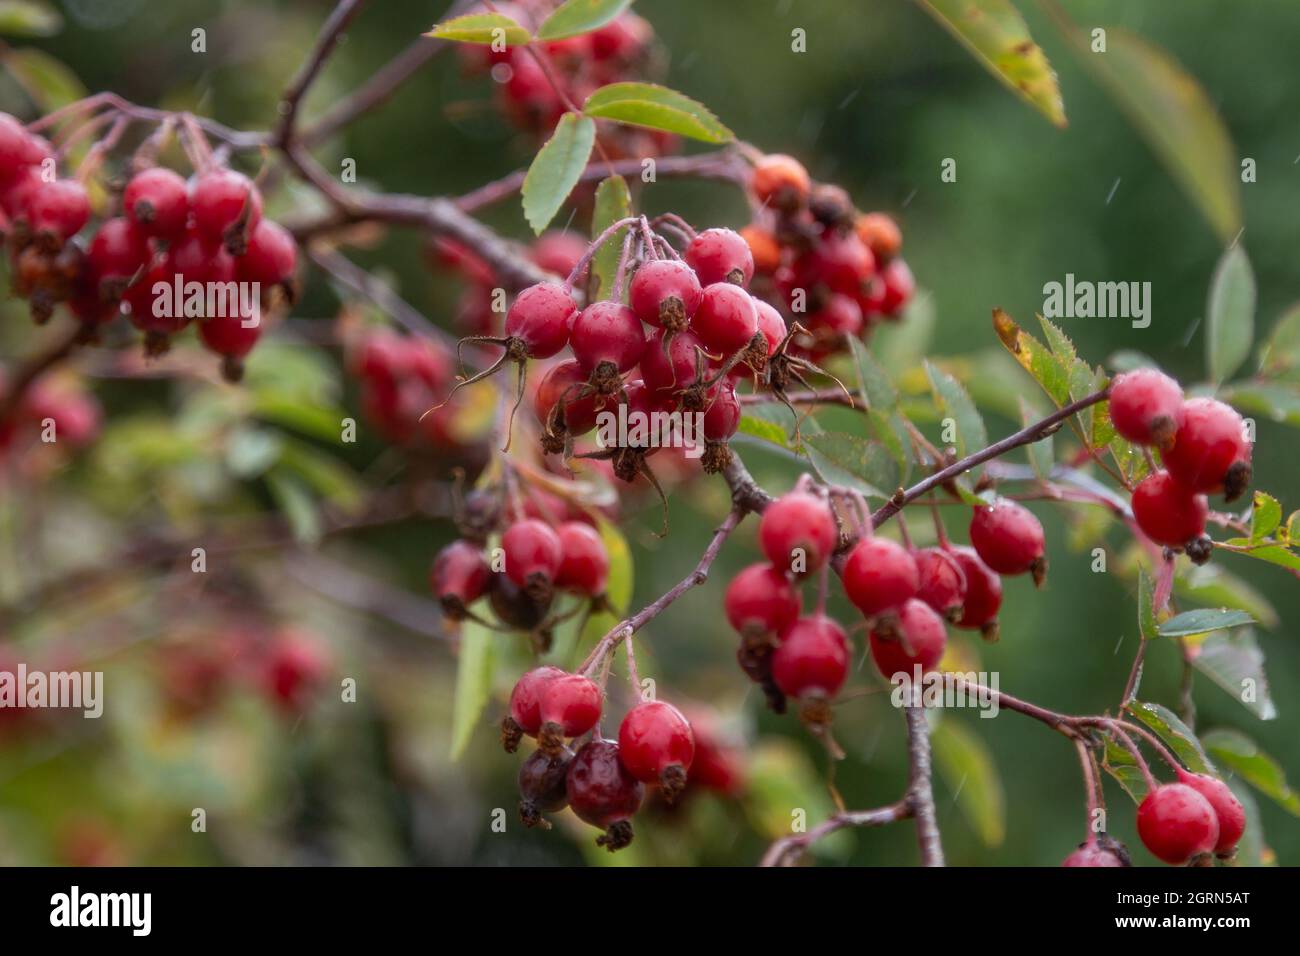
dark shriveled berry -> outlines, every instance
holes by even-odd
[[[592,740],[581,748],[570,763],[566,781],[568,802],[574,813],[585,822],[605,831],[597,840],[597,845],[604,846],[612,852],[632,843],[633,833],[630,818],[640,807],[644,794],[644,785],[631,775],[620,759],[618,743],[606,740]]]
[[[1085,842],[1063,860],[1062,866],[1067,868],[1100,867],[1105,868],[1128,867],[1131,863],[1126,849],[1123,844],[1102,834]]]
[[[541,814],[559,812],[568,805],[567,786],[567,772],[575,754],[565,746],[558,754],[549,755],[540,750],[534,751],[521,766],[517,778],[520,795],[519,815],[526,828],[541,827],[550,830],[550,825]]]

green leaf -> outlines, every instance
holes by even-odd
[[[1272,534],[1281,525],[1282,513],[1282,506],[1276,498],[1264,492],[1256,491],[1253,498],[1253,504],[1250,537],[1251,542],[1258,542]]]
[[[1153,605],[1154,593],[1154,584],[1145,569],[1139,567],[1138,578],[1138,620],[1140,635],[1144,641],[1154,639],[1159,633],[1158,623],[1156,619]]]
[[[350,416],[341,409],[308,404],[281,395],[264,393],[253,395],[252,413],[261,420],[281,426],[312,438],[331,443],[339,443],[343,434],[343,420]]]
[[[1285,545],[1277,544],[1267,544],[1258,545],[1245,538],[1233,538],[1221,543],[1226,545],[1236,553],[1277,565],[1293,571],[1300,571],[1300,554]]]
[[[226,465],[237,476],[245,479],[257,477],[267,470],[279,459],[282,446],[278,436],[273,430],[247,427],[238,429],[229,436],[226,443]]]
[[[912,298],[905,307],[901,319],[896,322],[885,323],[873,332],[872,349],[883,367],[896,370],[899,376],[916,365],[929,350],[937,317],[934,296],[925,290],[917,289]]]
[[[619,613],[626,613],[632,597],[634,577],[632,556],[626,539],[617,526],[602,518],[597,518],[597,526],[609,559],[609,571],[606,590],[606,598],[614,609]]]
[[[810,828],[830,816],[834,811],[824,782],[806,755],[789,740],[768,738],[754,748],[748,764],[744,809],[754,828],[768,841],[792,835],[797,813],[806,827]],[[810,852],[835,858],[844,857],[852,846],[852,835],[842,830],[816,842],[809,848]]]
[[[1219,564],[1212,562],[1199,567],[1194,565],[1181,569],[1175,580],[1175,594],[1197,604],[1236,608],[1246,612],[1267,627],[1272,628],[1278,625],[1279,619],[1277,611],[1263,594],[1252,585],[1228,571]]]
[[[567,0],[550,14],[537,30],[537,38],[541,40],[556,40],[579,35],[593,31],[613,21],[631,6],[632,0]]]
[[[1058,408],[1070,402],[1070,384],[1068,371],[1054,354],[1030,334],[1021,329],[1003,309],[993,309],[993,322],[1000,341],[1016,360],[1035,380]]]
[[[1102,768],[1115,779],[1135,803],[1141,803],[1148,791],[1145,778],[1130,752],[1114,738],[1108,736],[1105,741]]]
[[[1216,383],[1222,382],[1234,373],[1249,355],[1254,335],[1254,318],[1256,302],[1256,284],[1251,266],[1243,247],[1238,243],[1227,249],[1218,262],[1210,287],[1207,310],[1206,360],[1211,380]]]
[[[458,42],[486,45],[522,46],[530,42],[532,38],[528,30],[510,17],[499,13],[477,13],[457,17],[437,25],[424,35],[432,38]]]
[[[13,77],[31,98],[42,113],[48,113],[85,97],[87,90],[70,67],[42,50],[31,47],[25,47],[20,49],[7,50],[0,54],[0,59]]]
[[[1067,122],[1056,75],[1041,48],[1032,40],[1023,17],[1009,0],[921,0],[921,4],[991,72],[1018,96],[1033,106],[1057,127],[1064,128]]]
[[[1300,796],[1288,784],[1282,767],[1269,755],[1259,750],[1254,741],[1237,731],[1228,729],[1216,729],[1206,733],[1203,738],[1203,745],[1220,763],[1295,816],[1300,816]]]
[[[790,448],[788,433],[784,427],[774,421],[752,414],[744,414],[739,422],[738,431],[767,441],[785,448]],[[764,407],[758,405],[755,410]]]
[[[1267,376],[1275,376],[1284,374],[1300,369],[1300,302],[1291,306],[1278,321],[1268,339],[1261,350],[1259,362],[1261,373]]]
[[[1253,383],[1225,387],[1222,397],[1243,410],[1266,416],[1272,420],[1295,427],[1300,427],[1300,387],[1289,383]]]
[[[276,468],[265,475],[268,490],[275,501],[278,509],[288,520],[292,534],[296,540],[305,544],[316,544],[321,538],[321,519],[316,503],[307,486],[301,479],[286,471]]]
[[[934,365],[927,359],[923,363],[937,405],[942,415],[953,419],[956,427],[955,443],[958,458],[962,458],[988,445],[987,433],[983,420],[965,388],[954,378]],[[978,468],[971,473],[978,473]]]
[[[567,112],[560,120],[551,136],[535,157],[526,175],[522,188],[523,207],[526,219],[536,234],[540,234],[549,224],[567,199],[586,167],[595,138],[595,124],[591,119]]]
[[[1222,609],[1197,609],[1181,613],[1159,625],[1157,632],[1161,637],[1188,637],[1255,623],[1254,619],[1242,610],[1230,610]]]
[[[1052,434],[1026,447],[1029,461],[1036,475],[1040,478],[1047,478],[1054,464],[1054,444]],[[1025,428],[1043,416],[1020,396],[1019,398],[1022,424]]]
[[[455,761],[461,757],[490,697],[496,660],[495,636],[491,630],[473,620],[466,620],[461,625],[451,732],[450,758]]]
[[[804,435],[804,446],[811,463],[820,476],[829,483],[855,489],[865,494],[888,498],[898,486],[898,463],[882,444],[866,440],[858,436],[839,432],[826,432],[813,435]]]
[[[714,114],[700,103],[674,90],[654,84],[626,82],[607,85],[598,89],[587,98],[582,111],[586,116],[613,120],[628,124],[674,133],[705,142],[719,144],[734,140],[734,134],[716,118]]]
[[[351,468],[339,460],[307,443],[298,441],[282,435],[278,468],[293,473],[327,501],[349,512],[355,512],[363,506],[367,495],[367,487]]]
[[[631,216],[631,198],[626,180],[620,176],[611,176],[601,181],[596,190],[592,220],[592,239],[596,238],[615,222]],[[588,301],[595,301],[611,296],[627,227],[619,230],[604,243],[595,255],[592,262]]]
[[[1184,764],[1195,772],[1218,775],[1194,732],[1169,709],[1160,704],[1137,701],[1127,703],[1127,711],[1150,728],[1163,741],[1167,744]]]
[[[898,405],[899,394],[889,375],[863,343],[854,337],[848,337],[858,375],[861,395],[868,409],[884,412],[889,412]]]
[[[1244,629],[1228,634],[1216,633],[1193,649],[1193,665],[1261,720],[1273,720],[1278,714],[1271,697],[1264,667],[1264,656],[1251,629]]]
[[[1005,800],[1001,781],[991,753],[980,738],[963,725],[952,719],[943,719],[932,729],[931,736],[935,765],[954,794],[955,801],[983,844],[989,847],[1001,846],[1005,836]]]
[[[35,0],[0,0],[0,35],[31,37],[45,37],[54,35],[62,28],[63,22],[61,15],[46,3]]]
[[[1235,778],[1226,782],[1243,808],[1246,820],[1246,828],[1238,843],[1234,857],[1237,866],[1257,867],[1276,865],[1276,858],[1265,842],[1258,805],[1251,790],[1240,780]]]

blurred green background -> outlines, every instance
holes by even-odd
[[[734,663],[734,639],[718,610],[725,581],[756,554],[752,519],[726,547],[708,585],[687,595],[642,634],[641,668],[668,698],[710,702],[755,755],[753,794],[736,803],[703,796],[676,815],[650,815],[629,852],[604,860],[584,827],[530,833],[513,822],[515,758],[500,753],[493,726],[525,655],[504,646],[497,690],[459,763],[447,760],[455,661],[445,644],[327,602],[261,555],[244,560],[276,612],[327,637],[340,673],[359,676],[361,702],[288,723],[241,699],[219,718],[184,728],[152,720],[142,646],[174,629],[210,626],[159,579],[139,581],[104,607],[39,607],[9,627],[19,645],[67,639],[91,655],[110,639],[109,682],[143,701],[133,714],[0,746],[0,861],[18,863],[66,861],[70,839],[100,840],[123,862],[569,863],[578,862],[753,864],[794,805],[815,821],[828,811],[825,756],[793,719],[769,715]],[[913,2],[877,0],[851,5],[822,0],[661,0],[639,6],[672,56],[666,82],[708,104],[745,141],[800,157],[817,179],[842,183],[861,207],[896,213],[905,231],[905,253],[935,319],[925,353],[957,361],[995,436],[1014,430],[1015,397],[1038,389],[1001,354],[988,317],[996,305],[1030,328],[1046,282],[1078,278],[1151,282],[1155,321],[1144,330],[1117,319],[1062,319],[1061,326],[1094,365],[1120,350],[1141,350],[1187,383],[1203,379],[1206,289],[1222,247],[1185,194],[1032,3],[1020,6],[1059,75],[1070,126],[1061,132],[1005,90]],[[111,89],[140,104],[191,108],[239,128],[264,128],[331,3],[67,0],[63,32],[32,43],[65,63],[88,90]],[[1288,2],[1166,4],[1118,1],[1063,4],[1081,25],[1125,26],[1166,49],[1205,87],[1241,153],[1258,161],[1258,182],[1242,186],[1246,246],[1257,277],[1260,339],[1300,294],[1295,255],[1300,144],[1291,121],[1300,105],[1293,64],[1300,8]],[[1118,573],[1093,574],[1059,510],[1035,505],[1049,535],[1052,576],[1041,593],[1024,580],[1008,581],[1000,644],[968,648],[1008,692],[1065,712],[1099,712],[1118,703],[1138,636],[1133,582]],[[1073,747],[1042,726],[1010,713],[988,721],[957,712],[942,717],[983,746],[935,784],[939,819],[950,864],[1055,865],[1084,837],[1082,788]],[[328,167],[351,156],[363,182],[385,190],[455,195],[528,163],[533,145],[496,118],[484,78],[466,79],[446,54],[434,60],[391,101],[317,151]],[[1279,622],[1258,632],[1279,716],[1263,723],[1202,677],[1196,689],[1197,728],[1238,727],[1300,777],[1296,700],[1300,697],[1299,590],[1285,569],[1221,554],[1214,559],[1275,608]],[[850,808],[896,800],[906,776],[902,717],[885,701],[868,662],[836,710],[836,735],[848,753],[833,781]],[[117,528],[157,506],[142,487],[128,509],[94,497],[100,459],[87,455],[44,488],[39,530],[14,519],[28,504],[7,501],[10,560],[70,535],[81,553],[113,543]],[[693,481],[672,494],[672,534],[657,541],[658,505],[647,499],[624,523],[636,566],[634,607],[654,598],[686,574],[727,505],[721,481]],[[387,0],[362,15],[306,104],[308,118],[326,109],[440,18],[441,3]],[[415,520],[327,545],[326,551],[418,596],[431,554],[453,536],[449,522]],[[409,300],[445,326],[456,308],[457,282],[428,271],[418,236],[398,231],[357,259],[385,271]],[[745,198],[730,186],[664,180],[642,193],[645,211],[676,210],[694,224],[744,224]],[[912,825],[837,836],[813,857],[824,863],[905,865],[917,859]],[[1259,416],[1255,482],[1293,510],[1300,502],[1290,429]],[[96,382],[108,418],[168,414],[194,395],[161,382]],[[1177,706],[1182,664],[1173,645],[1151,647],[1140,697]],[[1285,809],[1260,796],[1263,832],[1279,863],[1300,864],[1300,825]],[[799,466],[751,440],[737,446],[763,485],[784,489]],[[1145,864],[1128,798],[1107,779],[1112,831]],[[2,338],[10,361],[36,341],[20,306],[8,306]],[[294,316],[331,318],[337,299],[317,275]],[[514,201],[485,215],[500,230],[523,239],[526,227]],[[269,506],[263,496],[241,493],[208,502],[233,513]],[[877,348],[905,355],[916,322],[883,337]],[[9,80],[0,81],[0,107],[32,115]],[[360,472],[382,452],[364,441],[347,459]],[[190,834],[190,807],[210,807],[207,834]],[[208,30],[207,54],[190,53],[190,30]],[[1109,526],[1113,572],[1127,536]],[[983,801],[984,837],[967,814],[969,800]],[[808,53],[791,53],[790,31],[806,30]],[[940,182],[940,162],[957,159],[957,182]],[[511,819],[504,834],[489,827],[497,806]],[[268,207],[287,216],[298,200],[283,195]],[[826,412],[825,422],[854,428],[848,413]]]

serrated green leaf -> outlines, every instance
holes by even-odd
[[[528,30],[510,17],[499,13],[473,13],[454,18],[436,26],[424,35],[428,37],[450,41],[486,45],[496,44],[505,47],[526,45],[532,38]]]
[[[788,434],[785,428],[775,422],[753,414],[744,414],[739,423],[738,431],[754,436],[782,447],[789,448]]]
[[[859,380],[860,393],[865,402],[867,408],[884,413],[890,412],[897,406],[899,394],[889,375],[863,342],[850,336],[849,340]]]
[[[1175,580],[1174,590],[1177,595],[1197,604],[1236,608],[1246,612],[1268,628],[1277,627],[1279,620],[1277,612],[1268,599],[1253,586],[1216,563],[1212,562],[1201,566],[1194,565],[1181,569]]]
[[[1261,720],[1272,720],[1278,715],[1271,697],[1264,667],[1264,657],[1252,630],[1244,628],[1231,634],[1215,633],[1197,647],[1192,648],[1194,666]]]
[[[1218,774],[1194,732],[1168,708],[1156,703],[1133,701],[1127,705],[1127,711],[1149,728],[1172,749],[1176,756],[1189,768],[1196,773]]]
[[[909,453],[910,445],[910,437],[906,424],[906,420],[901,411],[895,410],[887,415],[872,410],[867,412],[873,436],[882,444],[898,464],[899,470],[899,483],[904,485],[908,481],[912,461]]]
[[[1217,264],[1210,287],[1207,310],[1206,361],[1211,380],[1216,383],[1224,381],[1236,371],[1249,355],[1253,341],[1256,298],[1255,278],[1243,246],[1238,243],[1227,249]]]
[[[1268,544],[1258,545],[1245,538],[1233,538],[1221,543],[1235,553],[1277,565],[1295,571],[1300,571],[1300,554],[1285,545],[1277,544]]]
[[[1030,334],[1021,329],[1003,309],[993,309],[993,323],[999,339],[1012,356],[1038,383],[1058,408],[1070,402],[1070,385],[1068,372],[1055,355],[1046,347]]]
[[[27,37],[45,37],[54,35],[61,30],[63,23],[61,15],[47,3],[36,0],[0,0],[0,35]]]
[[[655,84],[627,82],[610,84],[598,89],[587,98],[583,110],[585,116],[613,120],[627,124],[674,133],[705,142],[719,144],[734,141],[734,134],[705,106],[677,91]]]
[[[579,35],[593,31],[613,21],[631,6],[633,0],[566,0],[545,19],[537,31],[537,38],[541,40],[556,40]]]
[[[1267,376],[1275,376],[1287,374],[1300,369],[1300,303],[1296,303],[1286,310],[1276,324],[1268,339],[1261,349],[1259,363],[1261,373]]]
[[[1202,741],[1207,750],[1227,769],[1233,772],[1295,816],[1300,816],[1300,796],[1288,784],[1282,767],[1271,757],[1260,750],[1253,740],[1235,730],[1218,729],[1206,732]]]
[[[0,55],[0,61],[43,113],[48,113],[85,97],[86,89],[72,69],[62,62],[44,51],[33,47],[26,48],[6,50]]]
[[[991,753],[981,739],[954,719],[942,719],[930,734],[936,767],[953,793],[955,801],[984,846],[995,847],[1002,845],[1005,835],[1005,802],[1001,780]]]
[[[1282,506],[1276,498],[1262,491],[1254,492],[1250,538],[1251,542],[1257,542],[1271,535],[1281,525],[1282,513]]]
[[[595,138],[595,124],[591,119],[566,112],[530,166],[522,187],[523,207],[526,219],[536,234],[540,234],[550,223],[567,199],[586,167]]]
[[[868,441],[858,436],[839,432],[826,432],[821,434],[804,435],[804,448],[813,467],[823,479],[829,483],[855,489],[865,494],[887,498],[898,486],[898,464],[880,442]]]
[[[620,176],[611,176],[601,181],[596,190],[592,220],[592,239],[596,238],[614,223],[631,216],[631,198],[626,180]],[[588,301],[596,301],[608,297],[612,292],[627,227],[619,230],[604,243],[595,255],[592,261]]]
[[[1063,103],[1055,73],[1041,48],[1032,39],[1022,16],[1010,0],[921,0],[921,5],[1009,89],[1040,112],[1057,127],[1064,128],[1067,124]]]
[[[1104,747],[1102,769],[1110,774],[1135,803],[1141,803],[1148,791],[1145,778],[1130,752],[1113,738],[1107,737]]]
[[[983,420],[965,388],[954,378],[934,365],[928,359],[922,362],[936,402],[942,416],[951,418],[955,425],[955,445],[958,458],[962,458],[988,445],[987,433]],[[971,476],[976,476],[983,468],[970,471]]]
[[[456,761],[462,756],[490,698],[496,659],[495,646],[496,635],[488,628],[470,619],[461,624],[451,732],[450,759]]]
[[[1238,627],[1255,623],[1254,619],[1242,610],[1214,609],[1202,608],[1181,613],[1163,622],[1157,629],[1158,635],[1166,637],[1188,637]]]

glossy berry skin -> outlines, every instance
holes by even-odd
[[[480,548],[472,543],[462,539],[453,542],[442,549],[435,559],[430,572],[430,584],[433,594],[437,597],[446,613],[453,619],[463,619],[467,608],[486,593],[490,584],[492,572]]]
[[[896,607],[916,595],[920,585],[917,563],[911,553],[901,545],[889,539],[876,537],[862,539],[852,550],[844,564],[842,579],[846,595],[868,619]]]
[[[708,350],[728,356],[748,346],[758,329],[758,316],[753,298],[743,288],[729,283],[714,283],[704,289],[701,303],[692,321],[692,328]]]
[[[34,189],[27,200],[26,215],[30,229],[39,236],[52,238],[60,244],[81,230],[89,220],[91,209],[88,195],[81,183],[74,180],[57,180]]]
[[[757,563],[749,566],[738,573],[728,586],[724,600],[725,613],[732,628],[742,634],[766,635],[776,638],[784,634],[797,620],[802,608],[802,601],[799,591],[784,573],[767,563]]]
[[[1193,491],[1207,493],[1224,492],[1227,502],[1240,496],[1250,484],[1252,445],[1246,438],[1243,418],[1229,406],[1212,398],[1194,398],[1184,402],[1182,423],[1175,437],[1173,447],[1162,451],[1162,460],[1169,473],[1181,484]]]
[[[806,168],[797,160],[785,154],[770,154],[761,158],[755,165],[751,180],[751,187],[756,198],[761,204],[785,211],[791,211],[801,206],[807,199],[812,184]]]
[[[548,358],[558,353],[568,342],[573,321],[577,313],[577,306],[571,294],[561,285],[554,283],[539,283],[522,290],[506,313],[505,335],[521,340],[531,358]]]
[[[261,219],[262,203],[260,192],[250,179],[237,171],[226,169],[216,169],[200,175],[194,182],[190,193],[190,206],[196,231],[212,243],[224,242],[230,229],[242,221],[250,232]]]
[[[671,801],[683,788],[695,754],[694,734],[688,721],[677,708],[663,701],[650,701],[639,704],[627,713],[620,726],[618,738],[620,756],[628,772],[640,782],[662,785],[665,796]]]
[[[716,388],[716,393],[704,414],[703,429],[705,440],[713,442],[725,442],[736,434],[741,416],[741,410],[734,384],[730,381],[722,381]]]
[[[567,674],[559,667],[547,665],[529,671],[520,677],[512,691],[509,703],[509,715],[524,734],[535,737],[539,733],[542,723],[540,712],[541,697],[546,687],[553,681]]]
[[[1201,793],[1186,784],[1172,783],[1158,786],[1142,801],[1137,813],[1137,828],[1142,842],[1155,857],[1172,865],[1183,865],[1195,856],[1213,851],[1219,839],[1219,826],[1213,806]]]
[[[127,282],[143,270],[151,255],[147,237],[142,230],[126,218],[118,217],[104,221],[97,230],[88,252],[88,262],[97,284],[97,291],[106,298],[117,298],[125,290]]]
[[[570,521],[560,525],[557,530],[562,546],[562,562],[555,580],[555,587],[591,596],[603,594],[607,584],[610,567],[609,555],[600,534],[591,525],[578,521]]]
[[[809,286],[823,285],[832,292],[851,297],[855,296],[862,290],[863,284],[875,274],[875,261],[870,251],[854,233],[830,232],[800,261],[800,272]]]
[[[1116,431],[1124,438],[1144,446],[1170,447],[1182,422],[1184,399],[1182,387],[1173,379],[1154,368],[1143,368],[1117,375],[1110,387],[1109,414]]]
[[[958,628],[981,630],[991,637],[996,635],[996,619],[1002,599],[1001,578],[982,561],[972,547],[952,547],[949,551],[960,567],[965,583],[965,595],[960,616],[955,623]]]
[[[246,356],[253,348],[261,335],[262,327],[260,316],[230,314],[213,316],[199,323],[198,330],[200,338],[206,347],[216,354],[238,359]]]
[[[236,259],[219,243],[213,243],[197,233],[191,233],[173,245],[166,256],[165,265],[170,274],[166,277],[170,283],[174,278],[174,274],[182,275],[184,283],[196,282],[205,284],[230,282],[236,277]]]
[[[1155,543],[1177,549],[1204,534],[1208,512],[1208,503],[1205,495],[1191,492],[1178,482],[1165,470],[1149,473],[1133,491],[1131,502],[1134,516],[1143,533]]]
[[[629,287],[629,303],[638,318],[648,325],[678,331],[686,327],[696,312],[702,299],[703,290],[695,271],[682,260],[660,259],[646,262],[636,270]]]
[[[1193,789],[1206,799],[1213,809],[1218,823],[1218,838],[1213,848],[1217,854],[1228,855],[1234,850],[1246,828],[1246,818],[1244,809],[1227,784],[1211,776],[1183,771],[1178,774],[1179,782]]]
[[[189,191],[185,181],[178,173],[163,167],[153,167],[136,174],[128,183],[123,195],[123,208],[126,215],[148,235],[163,239],[174,239],[184,232],[189,212]]]
[[[561,811],[568,805],[567,788],[567,773],[574,754],[567,746],[554,756],[535,750],[521,765],[517,779],[520,796],[520,820],[528,827],[547,826],[541,817],[541,813],[553,813]]]
[[[503,535],[501,544],[504,554],[506,574],[514,584],[536,597],[550,590],[560,569],[563,558],[563,546],[557,533],[543,521],[536,519],[526,519],[510,526]]]
[[[911,299],[915,291],[915,281],[910,269],[902,258],[896,258],[885,266],[879,273],[882,285],[882,296],[879,309],[888,317],[895,317]]]
[[[764,511],[759,528],[760,543],[764,553],[775,568],[793,571],[798,574],[810,574],[820,569],[832,555],[838,542],[838,531],[828,505],[822,498],[803,491],[791,491],[776,500]]]
[[[767,353],[769,358],[773,355],[784,340],[788,331],[785,321],[777,309],[769,303],[760,299],[754,299],[758,322],[758,330],[763,334],[767,344]]]
[[[297,247],[292,235],[282,226],[268,219],[262,219],[250,234],[246,253],[238,260],[239,279],[249,282],[257,282],[267,287],[288,281],[294,275],[297,259]]]
[[[913,679],[915,667],[920,666],[923,673],[933,670],[941,660],[946,646],[947,636],[943,621],[931,607],[918,599],[907,600],[898,610],[896,622],[888,634],[875,630],[871,632],[869,640],[871,655],[881,674],[890,680],[900,672]]]
[[[915,596],[928,605],[948,621],[955,622],[962,617],[967,595],[966,579],[960,562],[948,549],[936,547],[919,550],[913,553],[918,573],[918,588]]]
[[[781,644],[772,655],[772,676],[780,690],[788,696],[798,698],[814,695],[831,698],[839,691],[847,676],[849,660],[849,646],[847,638],[841,627],[829,617],[816,614],[799,620],[783,636]]]
[[[574,813],[586,823],[606,831],[596,842],[612,851],[628,845],[633,838],[629,819],[640,807],[644,794],[644,785],[631,775],[620,759],[618,743],[606,740],[593,740],[581,747],[570,764],[566,780],[568,803]]]
[[[566,674],[546,683],[541,694],[539,704],[543,738],[549,725],[554,728],[555,735],[571,738],[585,733],[593,727],[600,718],[603,696],[600,687],[589,678],[578,674]]]
[[[729,283],[746,287],[752,279],[754,271],[754,260],[748,244],[740,234],[728,228],[711,228],[698,233],[689,243],[684,254],[685,261],[695,271],[701,285],[706,287],[716,283]]]
[[[1066,868],[1114,868],[1130,866],[1130,863],[1115,850],[1091,840],[1082,844],[1065,858],[1061,865]]]
[[[574,318],[570,334],[570,344],[575,358],[584,372],[590,375],[603,363],[610,363],[618,373],[625,373],[637,365],[645,349],[645,333],[641,322],[631,308],[618,302],[607,300],[594,303],[584,309]]]
[[[539,421],[544,425],[548,424],[552,410],[559,403],[563,403],[563,420],[566,432],[575,437],[584,435],[595,427],[599,410],[596,406],[597,398],[594,393],[581,397],[588,377],[576,361],[568,361],[559,364],[550,369],[539,384],[535,394],[534,407]]]
[[[865,325],[862,310],[856,299],[834,292],[827,299],[823,307],[809,314],[804,324],[812,331],[832,340],[841,341],[846,337],[856,337],[860,335]]]
[[[992,505],[975,507],[969,530],[971,543],[982,561],[998,574],[1011,575],[1033,571],[1037,581],[1045,571],[1044,536],[1042,526],[1032,512],[1010,499],[1002,499]]]
[[[671,399],[676,392],[694,384],[696,379],[696,365],[700,350],[705,348],[704,344],[694,332],[689,329],[672,335],[668,343],[666,355],[663,342],[666,332],[654,333],[647,344],[640,365],[643,379],[646,386],[658,399]],[[706,360],[704,364],[704,373],[707,378],[710,374],[710,362]]]

